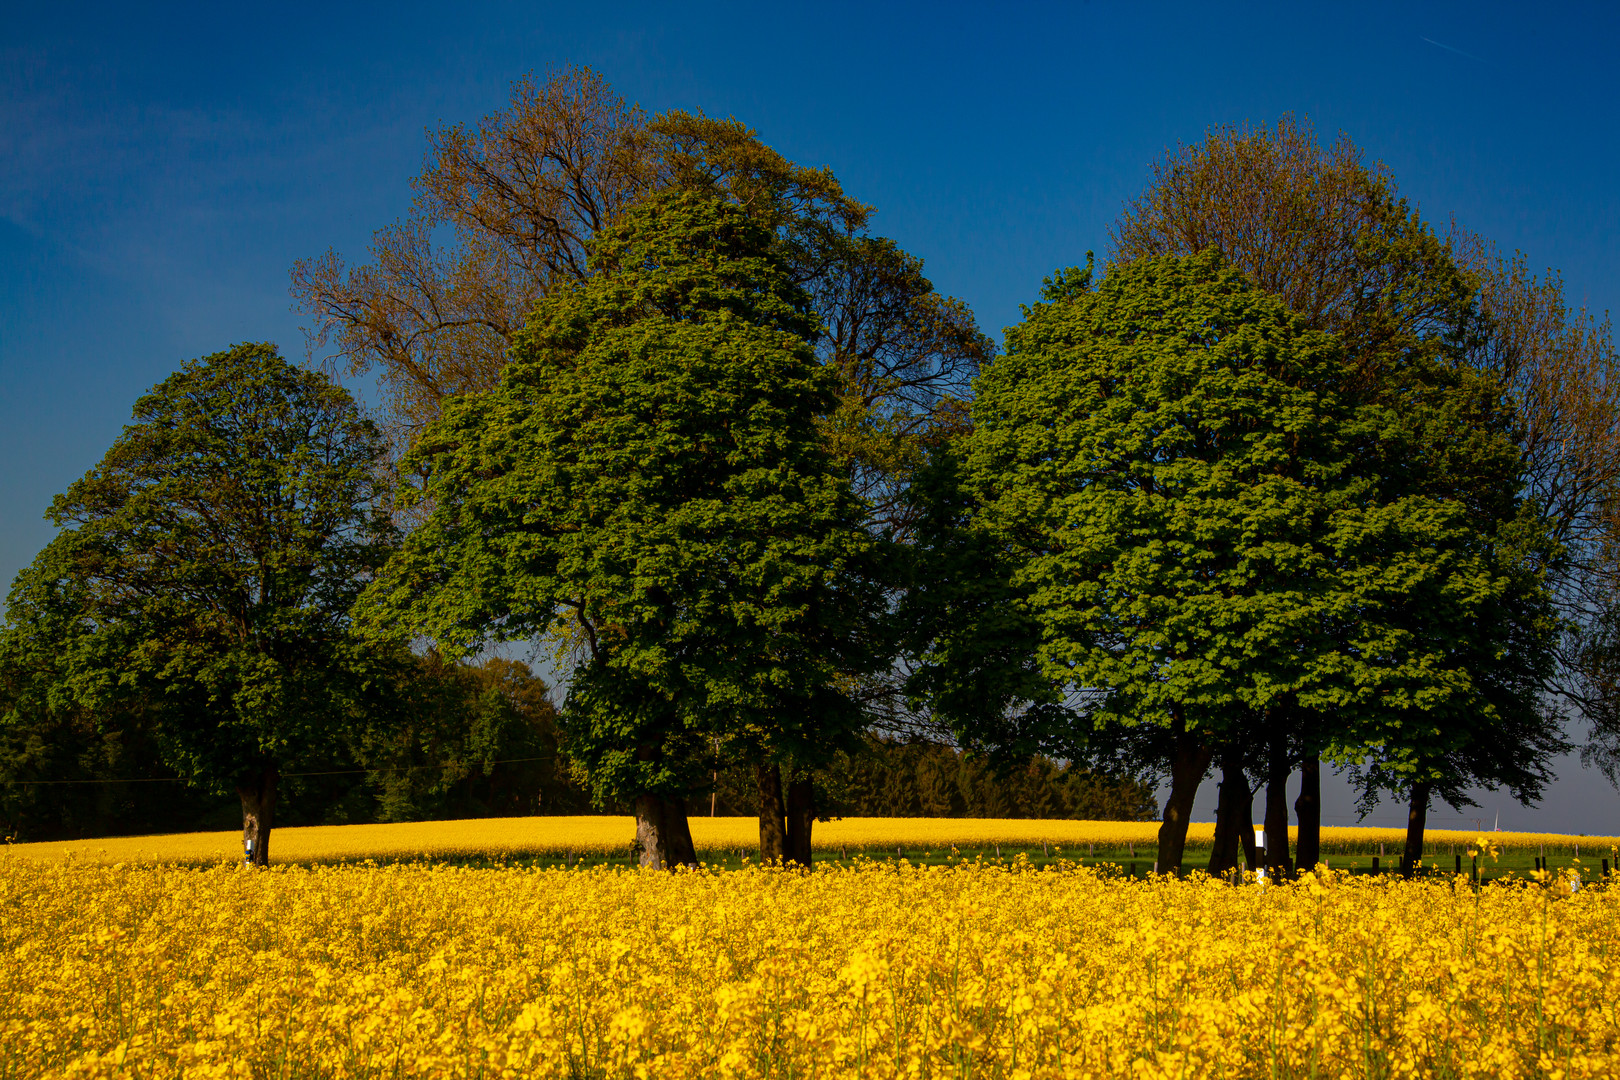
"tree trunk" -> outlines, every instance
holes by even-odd
[[[1268,750],[1268,766],[1265,813],[1266,852],[1265,859],[1268,876],[1273,880],[1284,880],[1291,876],[1293,868],[1289,853],[1289,809],[1286,797],[1286,789],[1290,773],[1286,734],[1278,733],[1272,737]]]
[[[1247,782],[1247,776],[1242,776],[1243,783],[1237,788],[1237,797],[1240,801],[1236,809],[1236,817],[1239,823],[1238,835],[1246,869],[1252,872],[1259,867],[1259,858],[1253,824],[1253,797],[1254,791]]]
[[[1247,827],[1252,837],[1252,824],[1245,816],[1240,819],[1239,810],[1249,805],[1247,778],[1243,774],[1241,748],[1229,745],[1221,750],[1222,777],[1219,786],[1215,831],[1208,871],[1213,876],[1222,876],[1237,866],[1241,844],[1240,829]]]
[[[641,794],[635,799],[636,833],[636,842],[639,853],[639,865],[645,869],[664,870],[669,864],[668,842],[663,827],[662,801],[657,795]]]
[[[689,827],[687,805],[684,797],[663,799],[666,828],[669,835],[669,851],[674,864],[696,868],[698,863]]]
[[[760,858],[762,865],[782,864],[787,856],[787,837],[780,768],[774,764],[760,764],[755,767],[760,797],[759,814]]]
[[[1296,820],[1298,825],[1298,835],[1295,863],[1302,870],[1313,870],[1320,861],[1321,853],[1320,836],[1321,822],[1320,775],[1320,758],[1314,755],[1305,759],[1301,766],[1301,791],[1295,803]]]
[[[274,764],[266,764],[236,784],[243,812],[244,866],[267,867],[269,842],[273,823],[279,773]]]
[[[1176,736],[1171,765],[1171,792],[1165,804],[1158,842],[1157,871],[1163,873],[1179,872],[1183,855],[1188,824],[1198,788],[1213,757],[1213,748],[1202,744],[1196,736],[1182,730]]]
[[[685,802],[683,798],[666,798],[644,793],[635,799],[636,831],[640,867],[660,870],[697,864],[688,824]]]
[[[1426,781],[1414,784],[1410,798],[1407,831],[1401,866],[1402,875],[1409,878],[1413,876],[1422,859],[1426,818],[1431,798],[1432,784]]]
[[[810,776],[806,775],[802,778],[791,781],[788,788],[786,804],[786,861],[807,868],[811,866],[811,834],[816,815],[813,785]]]

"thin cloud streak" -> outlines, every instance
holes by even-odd
[[[1481,64],[1489,66],[1486,61],[1470,53],[1425,37],[1421,37],[1420,40],[1434,46],[1467,58]]]

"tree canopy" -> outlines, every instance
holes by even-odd
[[[730,202],[774,234],[779,254],[794,281],[811,292],[821,323],[810,342],[842,379],[835,452],[873,488],[907,459],[906,437],[959,417],[967,382],[993,350],[964,304],[937,294],[915,257],[867,231],[872,208],[847,195],[831,171],[790,162],[740,122],[677,111],[651,116],[627,102],[590,68],[566,68],[514,82],[510,102],[475,125],[449,124],[431,132],[411,211],[402,221],[376,231],[369,261],[350,266],[335,251],[294,265],[292,291],[311,320],[311,348],[330,350],[333,364],[354,374],[376,372],[385,395],[387,426],[405,447],[451,396],[494,388],[510,347],[538,302],[597,271],[588,253],[592,238],[637,201],[655,192],[685,191]]]
[[[247,859],[261,865],[267,859],[279,768],[347,735],[342,716],[363,694],[366,667],[376,659],[349,633],[351,604],[392,551],[395,536],[377,480],[382,441],[346,392],[318,374],[291,367],[269,345],[247,344],[190,362],[135,403],[134,418],[99,464],[54,501],[49,514],[62,531],[19,576],[10,595],[4,645],[8,668],[28,673],[45,691],[43,705],[94,711],[136,703],[156,718],[152,733],[168,766],[201,786],[236,789],[242,798]]]
[[[649,199],[627,212],[598,238],[591,253],[602,271],[538,306],[495,390],[451,401],[405,463],[427,477],[421,492],[432,508],[367,599],[371,624],[404,626],[463,652],[484,640],[545,635],[564,617],[584,631],[561,725],[598,801],[635,800],[645,857],[652,866],[691,859],[682,801],[698,785],[712,744],[767,763],[814,759],[851,738],[863,720],[840,684],[877,664],[872,613],[877,609],[879,543],[862,526],[863,510],[825,450],[816,424],[833,402],[834,384],[807,344],[815,325],[769,231],[733,204],[683,192]]]
[[[1174,785],[1161,834],[1160,867],[1179,866],[1191,796],[1219,746],[1249,736],[1255,718],[1303,711],[1334,720],[1318,737],[1323,744],[1366,745],[1378,723],[1441,729],[1460,744],[1479,726],[1469,717],[1494,715],[1478,649],[1497,657],[1509,641],[1527,648],[1544,624],[1495,612],[1492,603],[1539,594],[1533,572],[1496,551],[1473,507],[1444,493],[1392,488],[1369,466],[1366,447],[1389,447],[1389,409],[1359,406],[1344,390],[1353,376],[1334,337],[1311,330],[1284,304],[1208,251],[1198,256],[1147,258],[1113,268],[1094,292],[1054,291],[1008,334],[1007,355],[979,378],[973,432],[963,444],[966,484],[983,505],[978,524],[1021,554],[1012,578],[1042,629],[1036,656],[1054,685],[1098,693],[1087,714],[1094,725],[1156,726],[1166,731]],[[1427,416],[1425,435],[1432,438],[1447,417]],[[1407,731],[1402,746],[1422,745]]]

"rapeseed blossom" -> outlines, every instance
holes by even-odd
[[[0,1059],[5,1077],[408,1076],[449,1077],[1530,1077],[1611,1077],[1620,1073],[1620,889],[1561,890],[1524,882],[1473,889],[1465,877],[1413,881],[1325,872],[1264,890],[1201,878],[1133,880],[1073,864],[1037,870],[1024,861],[933,866],[861,860],[808,873],[770,869],[670,873],[399,864],[244,869],[38,862],[0,856]]]

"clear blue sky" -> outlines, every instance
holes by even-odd
[[[877,227],[925,259],[936,285],[969,301],[986,330],[998,335],[1050,270],[1106,248],[1106,228],[1168,146],[1198,139],[1209,126],[1303,114],[1326,136],[1342,131],[1389,167],[1431,221],[1450,217],[1564,276],[1570,295],[1599,309],[1620,308],[1620,62],[1620,9],[1613,5],[1298,4],[691,5],[703,15],[671,16],[671,5],[19,5],[7,11],[0,42],[0,577],[7,583],[51,535],[41,516],[51,497],[92,466],[117,434],[136,396],[187,359],[245,340],[276,340],[290,357],[303,355],[301,328],[286,291],[290,263],[329,248],[362,258],[372,230],[404,213],[428,125],[477,118],[502,104],[517,75],[568,62],[590,65],[651,112],[679,106],[744,120],[795,161],[831,167],[852,194],[879,207]],[[1503,826],[1620,833],[1620,795],[1572,761],[1555,792],[1534,812],[1502,802]],[[1348,796],[1335,787],[1326,808],[1330,821],[1351,819]],[[1213,812],[1213,784],[1199,797],[1200,814]]]

